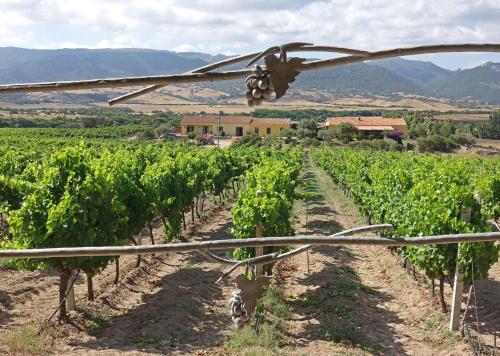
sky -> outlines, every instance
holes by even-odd
[[[215,54],[239,54],[261,50],[277,44],[297,41],[325,45],[340,46],[366,50],[379,50],[428,44],[469,43],[500,43],[500,0],[326,0],[322,1],[288,0],[228,0],[224,1],[200,0],[0,0],[0,46],[11,46],[48,49],[59,48],[130,48],[135,47],[179,51],[194,51]],[[500,62],[500,54],[488,53],[473,53],[469,54],[447,54],[414,56],[409,59],[429,60],[441,66],[451,69],[474,67],[488,61]]]

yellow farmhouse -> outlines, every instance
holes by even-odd
[[[246,134],[254,133],[261,136],[270,135],[279,135],[284,128],[289,128],[292,121],[288,118],[255,118],[248,116],[220,116],[220,122],[218,116],[208,115],[200,115],[198,116],[183,116],[181,123],[181,134],[186,135],[190,132],[195,132],[200,134],[204,134],[221,132],[226,136],[242,136]]]
[[[407,126],[405,120],[401,118],[367,117],[329,117],[323,127],[329,130],[334,130],[340,123],[351,123],[362,133],[366,135],[375,134],[386,134],[396,130],[401,130],[405,136],[407,132]]]

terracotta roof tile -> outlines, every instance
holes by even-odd
[[[291,119],[287,118],[254,118],[252,121],[252,125],[269,125],[290,126],[291,122]]]
[[[242,124],[246,125],[250,124],[255,125],[269,125],[290,126],[292,120],[288,118],[253,118],[249,116],[231,116],[221,116],[220,123],[223,124]],[[183,116],[181,121],[181,125],[192,124],[196,124],[200,125],[207,124],[217,124],[219,118],[215,115],[199,115],[197,116]]]
[[[341,123],[351,123],[356,126],[406,126],[406,121],[402,118],[394,118],[372,117],[331,117],[327,119],[327,126],[333,126],[337,125]]]
[[[200,115],[196,116],[183,116],[180,124],[217,124],[218,120],[218,116],[212,115]],[[253,119],[249,116],[221,116],[220,123],[223,124],[249,124]]]

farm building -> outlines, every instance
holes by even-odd
[[[359,131],[365,135],[383,135],[398,130],[406,134],[407,130],[407,126],[405,120],[401,118],[367,117],[331,117],[326,120],[325,125],[321,125],[326,129],[333,130],[341,123],[352,123]]]
[[[223,132],[225,136],[242,136],[245,134],[255,133],[261,136],[270,135],[279,135],[282,129],[290,127],[292,121],[288,118],[255,118],[248,116],[220,116],[220,122],[218,116],[210,115],[200,115],[196,116],[183,116],[181,123],[181,134],[186,135],[190,132],[196,132],[202,134]]]

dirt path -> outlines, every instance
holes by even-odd
[[[309,256],[309,267],[306,254],[297,256],[292,262],[298,270],[289,278],[285,287],[288,299],[295,307],[295,318],[288,324],[292,345],[286,352],[300,354],[328,355],[344,353],[353,354],[371,353],[389,355],[403,355],[469,354],[466,344],[460,341],[457,336],[446,331],[446,322],[433,302],[428,288],[419,284],[401,268],[397,258],[385,248],[373,247],[340,248],[330,247],[318,247],[311,250]],[[330,234],[344,229],[367,224],[365,219],[359,215],[353,205],[333,184],[330,178],[319,168],[307,163],[303,174],[304,190],[317,193],[317,197],[297,206],[296,214],[299,218],[296,227],[298,233]]]

